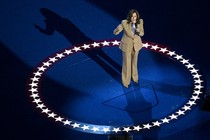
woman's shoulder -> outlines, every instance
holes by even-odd
[[[129,22],[125,19],[120,22],[123,24],[127,23]]]

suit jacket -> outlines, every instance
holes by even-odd
[[[139,31],[134,34],[132,33],[131,24],[130,22],[129,24],[127,20],[122,20],[121,22],[113,32],[116,36],[117,35],[122,31],[124,31],[121,41],[120,45],[119,46],[120,49],[125,52],[129,52],[133,51],[134,48],[135,51],[139,51],[142,47],[142,43],[141,36],[145,35],[144,34],[143,21],[143,19],[140,19],[140,23],[138,25],[137,23],[136,31]]]

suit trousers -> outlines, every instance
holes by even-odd
[[[132,80],[137,83],[138,81],[138,65],[137,67],[138,59],[138,55],[139,51],[135,51],[134,48],[132,52],[126,52],[122,51],[123,62],[122,63],[122,81],[123,85],[127,87],[130,84],[131,78],[132,75]]]

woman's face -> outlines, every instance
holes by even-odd
[[[134,12],[131,17],[131,21],[132,23],[136,23],[137,16],[138,15]]]

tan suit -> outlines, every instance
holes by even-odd
[[[130,22],[129,24],[127,20],[122,20],[122,21],[113,32],[116,36],[117,35],[122,31],[124,31],[119,48],[121,49],[123,53],[122,72],[122,81],[124,86],[128,87],[129,83],[130,85],[131,75],[134,82],[138,83],[138,71],[137,67],[138,55],[139,51],[142,47],[142,41],[140,36],[144,36],[143,19],[140,19],[140,24],[137,24],[136,30],[138,33],[139,34],[134,34],[132,31],[132,26]]]

